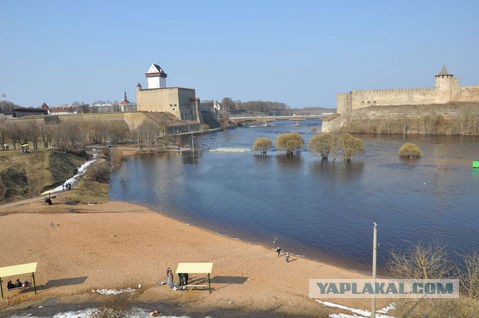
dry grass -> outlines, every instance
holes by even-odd
[[[80,166],[86,159],[69,154],[48,150],[42,150],[32,151],[28,153],[22,153],[18,150],[12,150],[8,151],[0,151],[0,172],[5,172],[7,169],[12,168],[25,174],[27,178],[27,187],[26,191],[9,199],[21,199],[37,195],[47,189],[55,186],[74,175],[75,168]],[[3,183],[10,184],[18,180],[3,180]]]

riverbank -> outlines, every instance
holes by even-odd
[[[2,311],[7,315],[29,307],[41,311],[38,306],[54,305],[60,308],[81,304],[127,308],[139,303],[146,304],[152,308],[161,303],[168,304],[164,310],[203,315],[213,313],[219,317],[221,312],[254,313],[260,315],[325,316],[332,311],[308,298],[308,278],[363,278],[365,275],[335,266],[300,258],[288,263],[268,248],[228,238],[165,216],[142,206],[121,202],[110,202],[99,205],[74,205],[56,204],[46,207],[39,199],[5,207],[0,206],[0,220],[2,227],[0,234],[0,247],[2,251],[0,266],[29,262],[38,262],[37,276],[38,294],[28,292],[20,294],[8,292],[6,299],[1,302]],[[172,291],[168,287],[155,285],[160,281],[166,281],[165,272],[167,267],[175,269],[178,262],[214,262],[212,277],[212,294],[205,291]],[[102,295],[91,291],[101,289],[124,289],[129,287],[135,289],[124,294],[114,295]],[[364,309],[369,307],[369,300],[337,300],[341,304]]]

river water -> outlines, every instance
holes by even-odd
[[[290,159],[281,152],[270,152],[265,159],[250,152],[240,153],[212,152],[207,150],[222,147],[250,147],[258,136],[274,139],[281,133],[295,131],[300,133],[307,142],[314,134],[312,130],[320,127],[320,120],[307,120],[298,127],[294,121],[275,122],[274,126],[241,128],[195,138],[196,152],[157,154],[127,159],[112,177],[110,195],[112,200],[127,201],[142,204],[189,223],[199,225],[220,233],[245,240],[261,243],[272,248],[278,246],[293,253],[361,270],[369,268],[372,252],[372,224],[377,221],[379,229],[378,261],[380,266],[384,265],[391,248],[406,248],[418,242],[438,241],[447,244],[452,257],[479,249],[479,211],[478,206],[479,172],[471,171],[472,160],[479,159],[478,139],[474,137],[408,137],[407,141],[419,144],[425,155],[418,161],[404,161],[398,158],[398,149],[405,140],[398,136],[359,136],[364,140],[366,152],[354,158],[349,166],[341,160],[322,162],[319,157],[305,151]]]

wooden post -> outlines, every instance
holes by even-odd
[[[211,289],[210,278],[210,273],[208,273],[208,283],[209,293],[211,293]]]
[[[1,278],[0,279],[0,285],[1,297],[4,298],[3,289],[3,282]]]
[[[35,276],[33,272],[32,274],[32,278],[34,289],[35,294],[37,294],[36,284],[35,280]]]

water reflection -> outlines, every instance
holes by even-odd
[[[371,225],[373,221],[379,223],[379,263],[384,264],[389,249],[407,247],[413,242],[437,240],[445,242],[453,252],[466,253],[479,248],[478,236],[477,189],[479,185],[479,171],[471,171],[471,162],[479,157],[476,138],[431,137],[407,138],[407,142],[417,143],[424,152],[423,159],[412,161],[399,159],[398,150],[405,140],[399,136],[382,137],[364,136],[366,152],[347,164],[341,160],[322,161],[320,157],[306,152],[290,157],[279,151],[271,151],[264,157],[249,153],[228,153],[208,152],[208,148],[229,147],[251,147],[256,137],[265,137],[274,141],[279,133],[294,131],[301,133],[306,142],[314,135],[310,130],[318,125],[317,121],[306,121],[299,128],[290,122],[277,122],[275,127],[244,128],[196,138],[194,157],[191,152],[160,154],[128,159],[112,177],[110,196],[114,200],[125,200],[144,204],[191,223],[199,224],[219,232],[269,245],[274,237],[279,237],[278,242],[283,248],[312,257],[343,259],[350,265],[367,267],[371,257]]]

